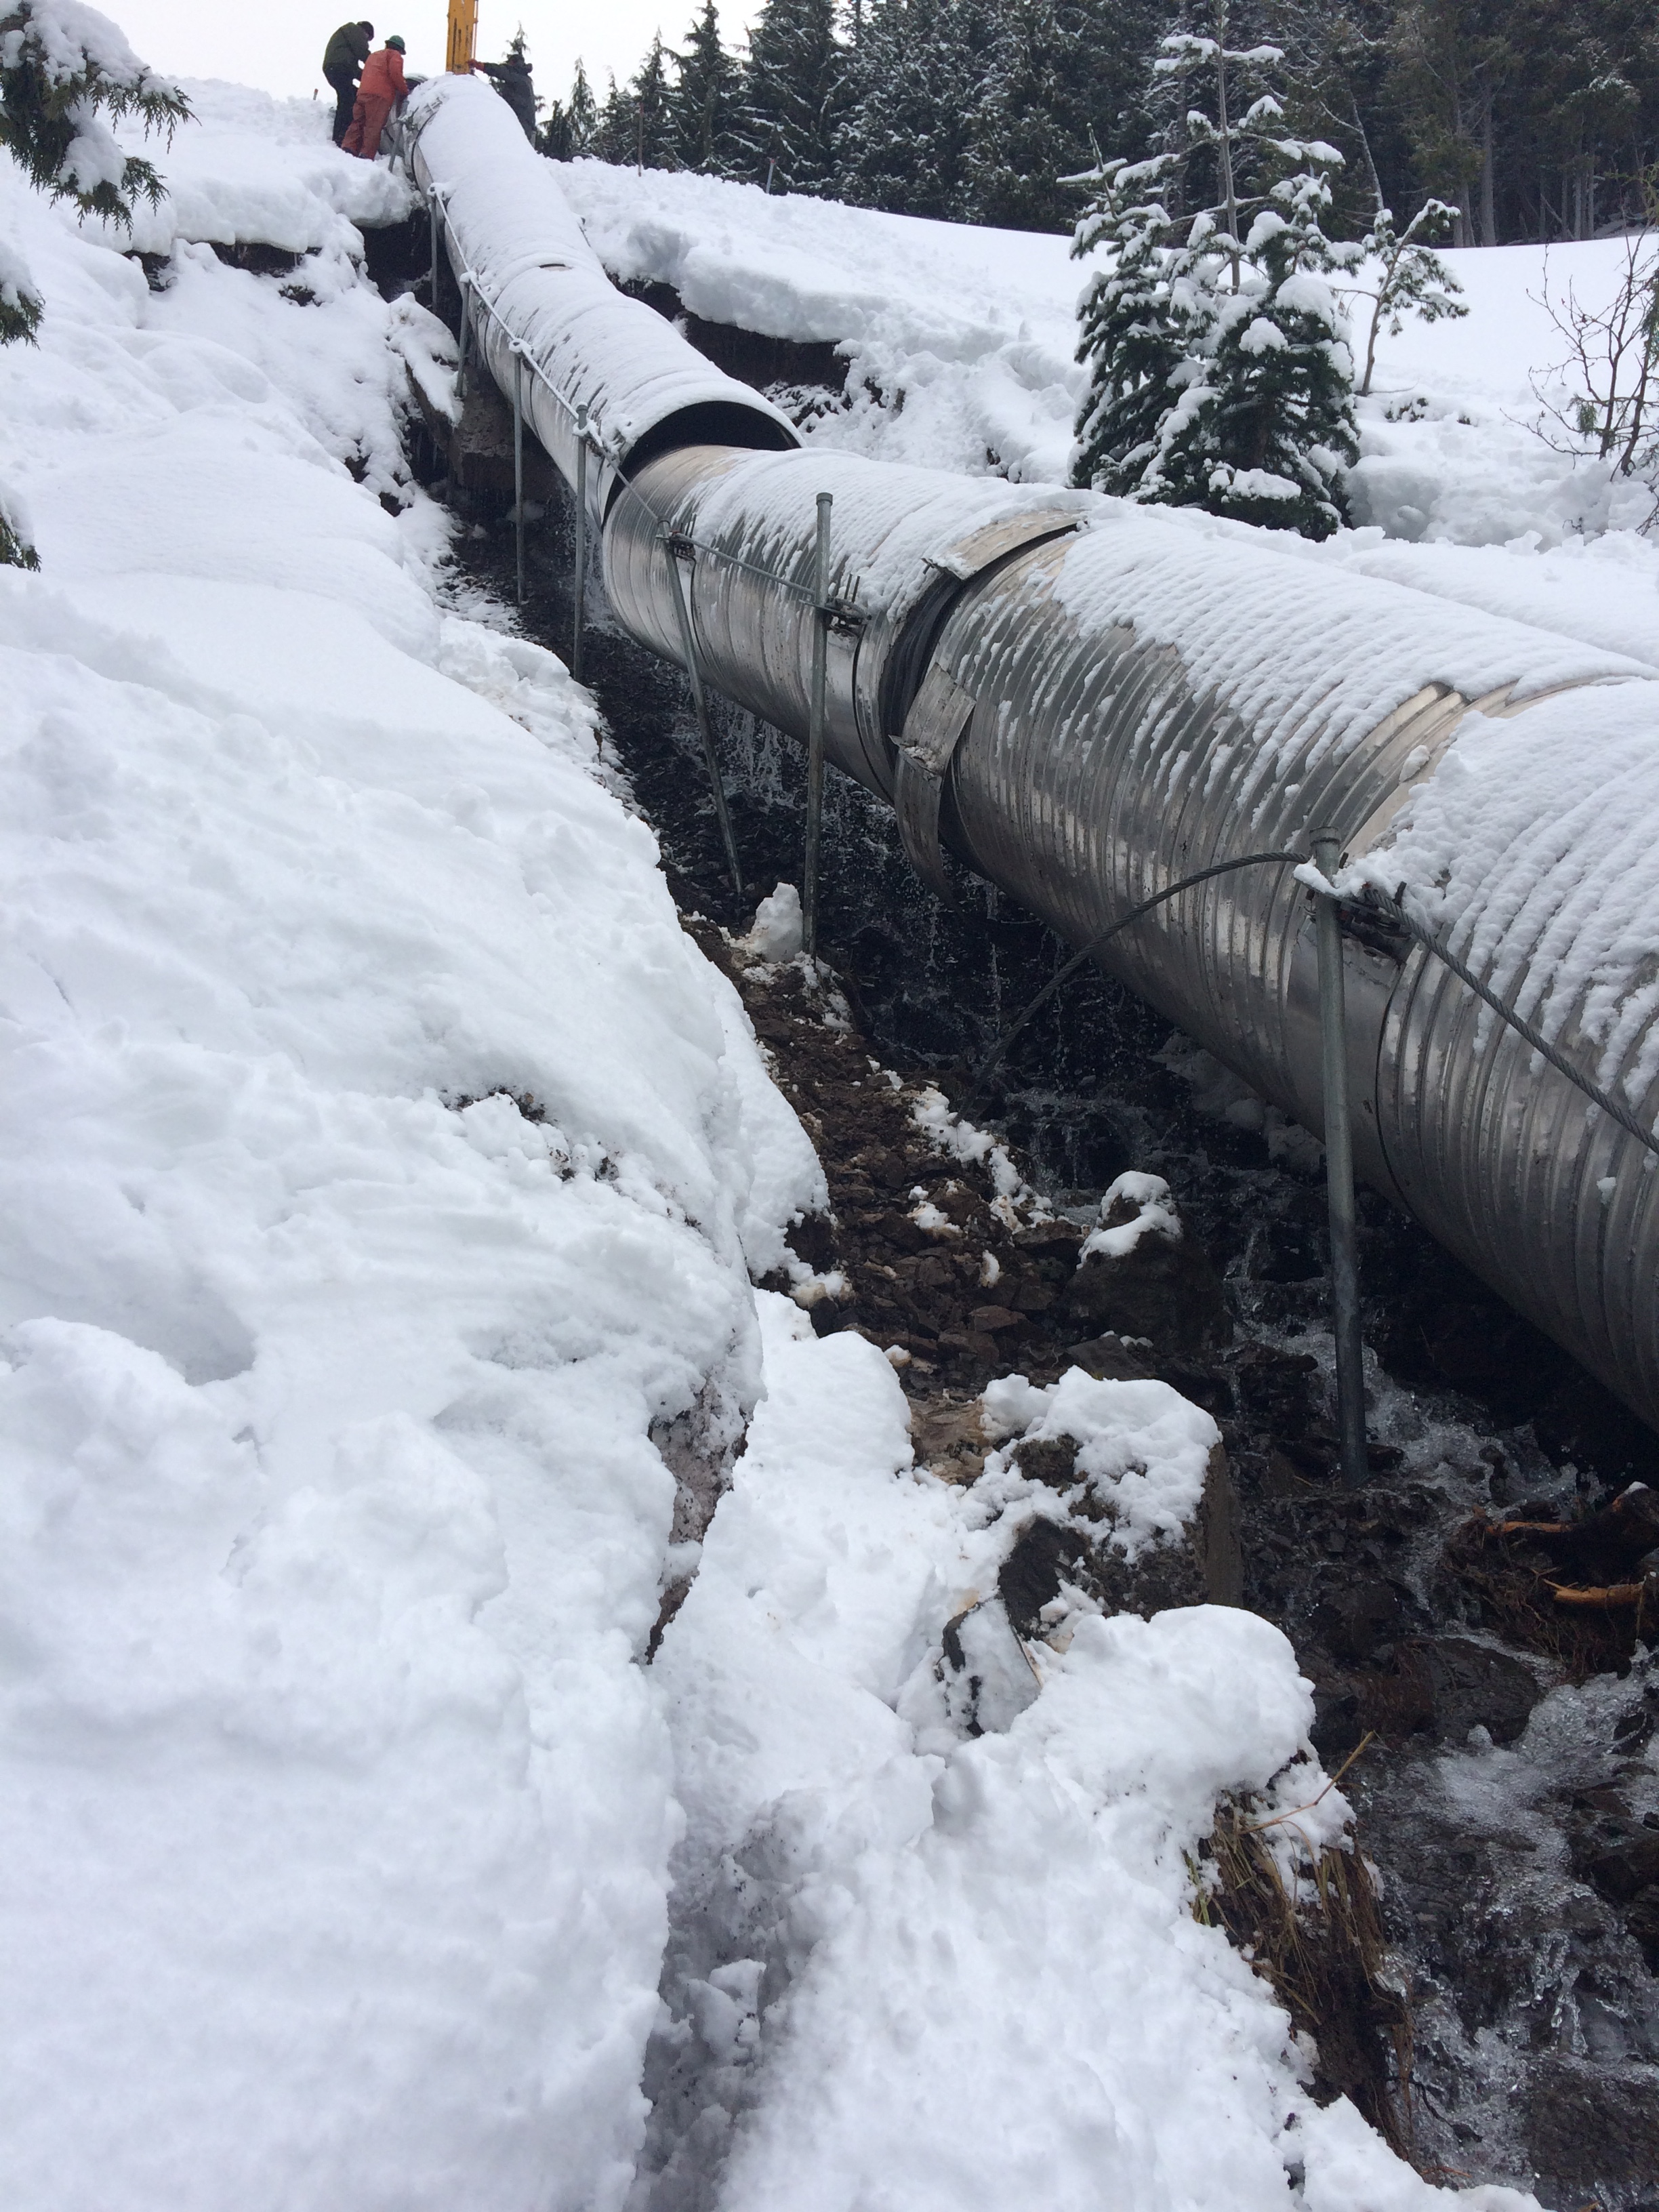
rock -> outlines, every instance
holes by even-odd
[[[1346,1664],[1361,1664],[1370,1659],[1379,1644],[1393,1640],[1403,1619],[1400,1594],[1387,1582],[1373,1577],[1357,1580],[1325,1600],[1314,1611],[1310,1623],[1314,1634],[1338,1660]]]
[[[913,1447],[917,1465],[926,1467],[942,1480],[956,1484],[969,1484],[976,1480],[983,1467],[988,1445],[981,1419],[981,1401],[959,1401],[943,1396],[914,1402],[911,1408]]]
[[[1531,1712],[1542,1693],[1532,1671],[1520,1661],[1466,1638],[1412,1638],[1401,1646],[1399,1674],[1424,1702],[1434,1734],[1442,1740],[1462,1743],[1474,1725],[1485,1726],[1497,1745],[1512,1743],[1522,1734]]]
[[[1573,1826],[1571,1846],[1573,1871],[1608,1902],[1624,1906],[1632,1904],[1644,1892],[1659,1889],[1659,1832],[1647,1827],[1622,1808],[1619,1810],[1598,1809]]]
[[[1625,2203],[1625,2185],[1652,2183],[1659,2173],[1659,2069],[1624,2065],[1616,2072],[1559,2053],[1540,2058],[1531,2070],[1523,2100],[1526,2148],[1538,2179],[1534,2185],[1545,2202],[1580,2205],[1589,2191],[1591,2177]]]
[[[1226,1341],[1231,1330],[1221,1279],[1201,1248],[1193,1239],[1143,1236],[1130,1251],[1115,1259],[1097,1252],[1083,1261],[1064,1291],[1060,1304],[1068,1319],[1081,1325],[1080,1334],[1095,1337],[1106,1333],[1151,1339],[1158,1347],[1193,1353]]]
[[[1079,1580],[1075,1570],[1091,1547],[1078,1529],[1045,1519],[1036,1519],[1023,1530],[999,1572],[999,1593],[1015,1634],[1028,1639],[1042,1634],[1042,1609],[1059,1596],[1061,1579]]]
[[[970,1326],[975,1331],[993,1335],[1003,1332],[1019,1328],[1023,1325],[1020,1315],[1005,1306],[986,1305],[972,1309],[969,1316]]]
[[[1066,1347],[1066,1357],[1069,1363],[1080,1366],[1097,1379],[1122,1381],[1159,1379],[1155,1364],[1148,1356],[1152,1346],[1143,1340],[1139,1344],[1129,1343],[1118,1335],[1109,1333]]]

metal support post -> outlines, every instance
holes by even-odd
[[[720,830],[735,892],[740,901],[744,894],[740,866],[720,772],[677,547],[672,535],[665,530],[661,541],[669,568],[684,661],[689,678]]]
[[[574,495],[573,607],[573,642],[569,672],[577,684],[583,682],[583,650],[587,556],[587,522],[586,494],[588,451],[588,408],[585,402],[578,407],[576,417],[576,476]]]
[[[464,275],[460,281],[461,305],[457,383],[457,396],[464,401],[466,395],[468,359],[471,336],[472,315],[471,289],[469,278]]]
[[[428,305],[434,316],[439,313],[440,260],[441,248],[440,210],[436,194],[434,191],[428,198],[430,222],[431,259]]]
[[[513,386],[515,546],[517,603],[521,608],[526,600],[525,546],[526,527],[524,484],[522,356],[515,342],[513,356]]]
[[[1348,1487],[1361,1487],[1369,1480],[1358,1268],[1356,1206],[1348,1097],[1343,948],[1337,899],[1319,893],[1316,897],[1324,1129],[1331,1264],[1332,1324],[1335,1346],[1337,1414],[1342,1478]],[[1334,879],[1340,865],[1340,840],[1321,833],[1313,838],[1314,860],[1328,880]]]
[[[802,895],[803,946],[809,954],[816,955],[826,722],[827,642],[830,616],[831,494],[821,493],[817,495],[814,579],[814,624],[811,651],[806,816]]]

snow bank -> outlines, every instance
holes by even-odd
[[[562,181],[595,250],[615,276],[672,283],[691,313],[774,337],[833,343],[847,356],[850,410],[811,423],[814,438],[870,456],[978,474],[1000,467],[1018,481],[1063,483],[1083,373],[1073,365],[1073,308],[1081,278],[1065,238],[996,231],[884,214],[709,178],[620,169],[587,159],[562,167]]]
[[[180,81],[196,120],[180,126],[171,144],[141,141],[129,128],[119,134],[154,162],[168,195],[157,207],[136,206],[131,230],[96,222],[87,229],[115,247],[166,256],[180,240],[226,245],[263,244],[301,255],[331,246],[361,252],[353,225],[381,225],[402,219],[415,204],[410,188],[386,167],[347,155],[331,143],[331,111],[319,100],[281,100],[242,87],[189,79]]]
[[[846,1334],[818,1341],[786,1299],[763,1298],[769,1391],[660,1658],[688,1824],[668,1985],[674,2016],[657,2040],[654,2207],[715,2203],[722,2212],[840,2212],[888,2205],[915,2212],[998,2212],[1012,2203],[1182,2212],[1212,2206],[1419,2212],[1455,2201],[1482,2212],[1521,2212],[1532,2200],[1504,2190],[1437,2191],[1395,2159],[1346,2104],[1320,2112],[1302,2087],[1286,2017],[1222,1935],[1193,1918],[1185,1854],[1209,1831],[1218,1794],[1263,1790],[1301,1751],[1312,1707],[1287,1643],[1261,1620],[1214,1607],[1079,1622],[1064,1656],[1036,1646],[1043,1686],[1005,1730],[920,1749],[902,1719],[933,1683],[944,1624],[993,1582],[1010,1532],[932,1476],[910,1474],[902,1394],[878,1352]],[[1304,1765],[1290,1769],[1304,1798],[1323,1780]]]
[[[748,1269],[773,1264],[789,1213],[822,1194],[817,1162],[763,1069],[735,995],[679,930],[649,833],[596,778],[592,708],[547,653],[443,613],[432,583],[447,526],[401,479],[398,325],[332,233],[307,265],[309,304],[173,235],[173,283],[153,295],[137,265],[29,196],[0,173],[0,230],[21,242],[47,302],[39,347],[0,353],[0,483],[41,556],[39,575],[0,568],[6,1128],[0,1171],[4,1682],[0,1720],[7,2197],[21,2212],[360,2206],[613,2207],[626,2195],[644,2116],[641,2057],[655,2007],[675,1808],[667,1733],[640,1656],[659,1603],[676,1495],[653,1433],[717,1460],[762,1387]],[[203,199],[231,206],[270,149],[240,138],[218,193],[211,137],[195,142]],[[325,179],[337,159],[325,143],[296,156]]]

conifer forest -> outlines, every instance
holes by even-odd
[[[1017,228],[1066,231],[1078,221],[1082,197],[1066,180],[1111,157],[1143,161],[1181,148],[1189,131],[1188,86],[1156,65],[1170,34],[1217,35],[1215,0],[1171,9],[1168,0],[767,0],[741,52],[724,43],[714,0],[706,0],[677,48],[655,42],[630,80],[597,95],[584,75],[546,110],[544,149],[561,159],[583,154],[650,167],[702,171],[912,215]],[[1283,52],[1279,91],[1289,132],[1331,145],[1344,157],[1332,180],[1334,234],[1358,236],[1382,205],[1403,225],[1431,198],[1454,208],[1446,242],[1472,246],[1584,239],[1620,229],[1641,210],[1642,178],[1659,154],[1659,15],[1642,0],[1520,0],[1511,6],[1449,0],[1230,0],[1221,35],[1237,51],[1269,44]]]

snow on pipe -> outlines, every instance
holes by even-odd
[[[588,471],[590,515],[598,523],[617,491],[619,472],[664,448],[701,438],[735,447],[780,450],[799,442],[789,418],[754,391],[714,368],[652,309],[617,292],[587,243],[549,164],[534,154],[513,114],[486,81],[446,76],[417,90],[409,103],[405,141],[410,169],[420,189],[443,207],[446,244],[455,275],[483,305],[474,324],[478,348],[497,385],[510,396],[515,348],[523,353],[526,422],[568,482],[575,481],[579,412],[586,406],[589,447],[597,464]]]
[[[681,557],[704,680],[798,738],[807,729],[816,494],[835,494],[828,754],[893,805],[917,872],[949,896],[945,846],[1078,944],[1158,889],[1240,850],[1297,848],[1329,830],[1351,855],[1381,854],[1408,795],[1436,775],[1469,709],[1502,721],[1567,691],[1578,726],[1616,712],[1659,738],[1659,684],[1643,665],[1543,631],[1337,568],[1293,538],[1279,543],[1206,518],[784,447],[765,403],[719,376],[661,319],[610,289],[557,189],[493,93],[461,83],[422,97],[417,177],[447,181],[451,239],[509,326],[606,427],[605,580],[618,621],[663,658],[682,660],[668,561]],[[1650,1157],[1422,951],[1346,945],[1355,1148],[1359,1171],[1659,1427],[1659,1179]],[[1315,945],[1308,900],[1285,867],[1232,873],[1173,900],[1115,939],[1102,962],[1256,1090],[1316,1133],[1322,1126]],[[1549,1033],[1650,1124],[1659,1093],[1639,951],[1620,986],[1583,900],[1540,886],[1531,842],[1506,831],[1462,869],[1461,949],[1486,983],[1548,1018]],[[1574,819],[1559,881],[1581,884],[1631,826]],[[540,435],[568,480],[574,471],[568,415]],[[697,410],[749,407],[740,438]]]

